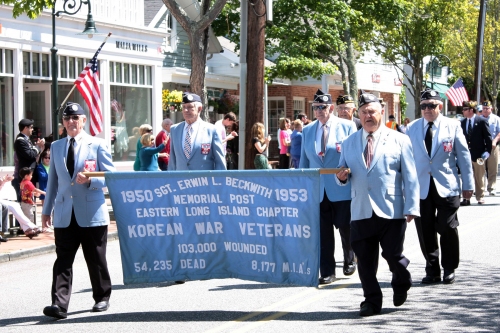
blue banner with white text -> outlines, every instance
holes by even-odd
[[[181,172],[107,172],[105,176],[117,224],[121,251],[124,280],[124,284],[185,280],[199,280],[217,278],[236,278],[264,282],[310,286],[318,286],[319,254],[319,169],[296,170],[195,171]]]

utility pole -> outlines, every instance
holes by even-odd
[[[264,91],[264,65],[265,43],[266,9],[265,2],[257,0],[248,0],[248,27],[247,50],[247,74],[246,107],[245,124],[246,122],[245,143],[245,150],[239,153],[245,153],[245,169],[254,169],[255,150],[252,147],[251,127],[257,122],[264,122],[264,107],[263,103]]]
[[[478,22],[476,51],[475,70],[475,83],[474,81],[475,97],[477,102],[480,103],[481,89],[482,66],[483,50],[484,33],[487,2],[486,0],[481,0],[480,8],[480,12]]]

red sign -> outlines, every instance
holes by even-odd
[[[375,83],[379,83],[381,82],[381,78],[380,74],[372,74],[372,82]]]

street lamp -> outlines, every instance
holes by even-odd
[[[434,89],[434,60],[437,59],[439,63],[440,59],[441,58],[447,59],[446,60],[448,64],[448,71],[447,75],[448,77],[451,76],[452,71],[451,70],[451,63],[450,59],[446,55],[440,54],[436,55],[431,55],[430,63],[431,77],[431,89]]]
[[[91,5],[90,0],[64,0],[62,10],[56,12],[55,8],[57,0],[54,0],[52,4],[52,41],[51,56],[52,78],[52,91],[51,102],[53,110],[52,121],[52,125],[53,141],[59,139],[58,126],[59,107],[58,104],[58,65],[56,41],[55,22],[55,18],[60,16],[61,14],[74,15],[78,13],[82,6],[84,4],[88,5],[88,13],[84,31],[79,35],[88,35],[89,39],[99,32],[95,29],[95,23],[91,11]]]

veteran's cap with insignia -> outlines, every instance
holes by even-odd
[[[63,116],[78,115],[85,115],[85,112],[81,106],[77,103],[71,102],[67,102],[66,106],[63,112]]]
[[[341,95],[337,98],[336,103],[338,105],[352,103],[354,103],[354,99],[349,95]]]
[[[331,94],[326,94],[320,89],[318,89],[314,96],[314,98],[313,103],[332,104]]]
[[[463,101],[462,106],[462,107],[466,107],[470,108],[477,109],[477,107],[478,103],[476,101],[472,100],[468,101]]]
[[[364,93],[359,96],[358,105],[360,109],[363,105],[370,103],[375,102],[380,104],[379,99],[375,96],[372,94],[368,93]]]
[[[202,103],[200,96],[193,93],[188,92],[184,92],[182,98],[182,103],[189,103],[198,102]]]
[[[483,100],[482,106],[485,107],[492,107],[491,101],[487,100],[485,100],[484,102]]]
[[[420,101],[427,100],[433,100],[431,99],[442,101],[442,99],[438,92],[432,89],[427,89],[422,92],[421,93]]]

